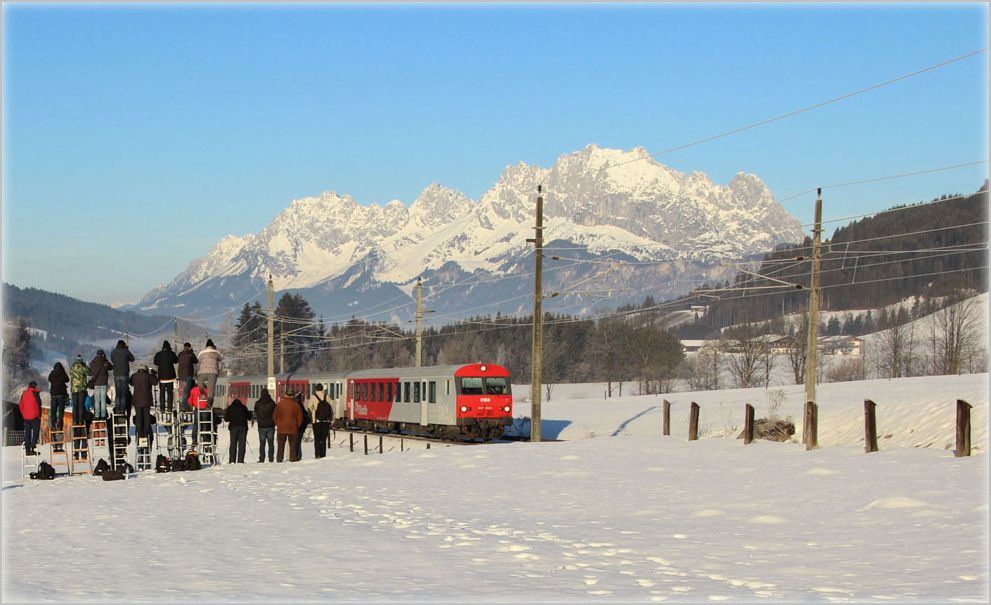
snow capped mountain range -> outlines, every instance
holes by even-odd
[[[330,192],[295,200],[258,234],[224,237],[205,257],[195,260],[171,282],[148,293],[133,307],[140,311],[202,317],[235,310],[246,301],[264,299],[265,280],[272,275],[276,290],[299,291],[331,323],[354,315],[375,320],[404,320],[413,315],[413,288],[418,277],[424,279],[426,304],[437,312],[435,324],[470,315],[526,312],[531,303],[524,294],[532,291],[532,243],[536,190],[541,183],[545,194],[545,253],[562,257],[545,261],[545,289],[563,291],[550,308],[573,313],[642,300],[648,293],[659,299],[687,291],[703,279],[723,279],[732,273],[724,262],[757,255],[783,242],[800,242],[803,236],[799,222],[783,209],[757,175],[738,173],[728,185],[715,184],[703,172],[681,173],[654,161],[643,147],[625,151],[591,146],[560,157],[549,169],[522,163],[507,167],[497,182],[477,201],[437,183],[427,187],[408,208],[397,199],[383,206],[361,204],[349,195]]]

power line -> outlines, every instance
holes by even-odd
[[[807,106],[726,131],[683,144],[665,149],[660,152],[613,165],[614,168],[649,158],[656,158],[660,156],[730,136],[749,130],[779,121],[882,88],[886,86],[930,72],[979,54],[989,50],[984,47],[920,69],[847,93]]]

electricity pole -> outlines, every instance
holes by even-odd
[[[415,367],[421,367],[422,363],[422,321],[423,317],[422,294],[422,281],[418,276],[416,287],[416,299],[417,303],[415,321]]]
[[[822,227],[822,203],[821,188],[818,188],[815,210],[815,221],[813,230],[811,283],[808,316],[807,349],[805,379],[805,402],[815,402],[816,394],[817,344],[817,335],[819,319],[820,275],[820,250]],[[806,414],[806,420],[803,427],[803,435],[808,435],[809,428]]]
[[[280,374],[285,374],[285,325],[284,319],[280,318]]]
[[[173,321],[174,334],[173,351],[179,351],[178,342],[178,322],[177,317],[174,316]]]
[[[267,365],[268,381],[268,389],[271,394],[275,395],[276,381],[274,371],[274,310],[273,306],[274,296],[274,286],[271,274],[268,281],[268,302],[267,333],[268,331],[267,345],[268,361]]]
[[[542,185],[538,185],[538,194],[536,204],[536,215],[535,238],[526,240],[535,244],[535,286],[533,320],[531,400],[532,404],[531,419],[531,442],[541,442],[541,395],[542,359],[542,256],[543,232],[542,220],[543,210]]]

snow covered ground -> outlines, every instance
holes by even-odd
[[[764,416],[768,403],[765,389],[679,394],[673,400],[673,436],[660,438],[660,396],[602,400],[599,385],[560,385],[544,408],[545,434],[568,440],[555,443],[504,443],[430,448],[387,440],[385,454],[349,453],[340,434],[327,459],[312,460],[312,444],[306,444],[304,462],[258,465],[254,434],[246,463],[175,474],[142,473],[129,481],[108,483],[92,477],[61,478],[51,482],[21,481],[17,448],[3,449],[3,600],[120,601],[510,601],[988,601],[988,527],[987,374],[980,375],[821,385],[820,450],[808,452],[799,444],[760,442],[745,447],[734,437],[747,400]],[[956,459],[946,445],[952,442],[953,403],[959,397],[974,405],[974,457]],[[882,451],[867,456],[862,449],[862,407],[865,396],[877,401]],[[702,405],[702,440],[687,443],[687,406],[692,399]],[[799,417],[800,387],[788,388],[778,414]],[[66,564],[75,561],[85,573],[65,574]],[[516,414],[526,414],[527,403],[517,403]]]

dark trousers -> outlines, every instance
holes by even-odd
[[[25,442],[25,448],[30,451],[35,449],[39,437],[40,427],[40,418],[36,418],[29,420],[24,420]]]
[[[314,422],[313,427],[315,455],[316,458],[322,458],[326,456],[328,436],[329,436],[329,423],[321,422]]]
[[[150,407],[134,407],[135,416],[134,420],[136,429],[136,434],[138,438],[149,437],[151,433],[151,411]]]
[[[115,392],[114,411],[119,414],[124,413],[127,408],[129,387],[128,376],[121,376],[115,375],[114,380]]]
[[[305,427],[304,429],[299,430],[296,436],[296,439],[293,451],[295,456],[295,460],[301,460],[302,456],[302,445],[303,439],[305,432]]]
[[[267,443],[268,457],[268,461],[271,462],[274,460],[275,452],[275,427],[268,427],[266,428],[258,427],[259,443],[259,462],[265,462],[266,445]]]
[[[230,436],[229,463],[244,463],[246,447],[247,427],[230,427]]]
[[[279,433],[277,437],[278,446],[276,458],[278,462],[283,462],[286,443],[288,440],[289,446],[289,458],[290,462],[298,461],[300,458],[296,456],[296,447],[298,439],[298,435],[295,433],[289,434]]]
[[[67,400],[67,396],[60,395],[51,397],[49,420],[49,428],[61,430],[63,425],[63,418]]]
[[[159,409],[166,410],[172,410],[174,402],[174,384],[170,382],[170,383],[161,382],[159,385]]]

